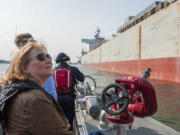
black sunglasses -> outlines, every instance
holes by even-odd
[[[41,61],[45,61],[47,57],[49,60],[52,60],[52,57],[48,54],[42,53],[40,53],[36,55],[37,60]]]

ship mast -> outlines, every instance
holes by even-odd
[[[94,39],[82,39],[81,42],[83,42],[89,45],[89,51],[93,50],[94,49],[100,45],[101,44],[105,42],[105,39],[102,37],[100,37],[100,32],[101,32],[98,26],[97,29],[95,32]]]
[[[97,38],[99,38],[100,30],[98,26],[97,29],[95,32],[96,33],[94,37]]]

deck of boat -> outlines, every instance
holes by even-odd
[[[127,130],[126,135],[180,135],[180,133],[177,131],[159,122],[155,120],[150,117],[142,118],[138,118],[136,116],[133,124],[132,128],[133,129]],[[84,122],[85,123],[88,133],[89,133],[93,131],[98,129],[98,127],[99,121],[93,119],[88,115],[84,115],[84,113],[83,112]],[[110,130],[102,131],[104,134],[105,135],[111,135],[113,134],[113,130],[111,128]]]

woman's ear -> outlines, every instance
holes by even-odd
[[[27,64],[23,65],[21,67],[23,73],[27,75],[30,73],[30,71],[29,73],[27,66],[28,68]]]

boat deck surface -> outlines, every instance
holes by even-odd
[[[180,135],[180,132],[177,131],[157,121],[149,117],[143,118],[138,118],[136,117],[133,124],[132,129],[128,130],[127,129],[126,135]],[[93,131],[98,129],[98,125],[99,123],[98,121],[93,119],[89,116],[86,115],[85,118],[85,124],[87,128],[88,133],[92,132]],[[111,135],[113,134],[113,130],[111,128],[110,130],[105,131],[101,131],[105,134],[103,135]]]

